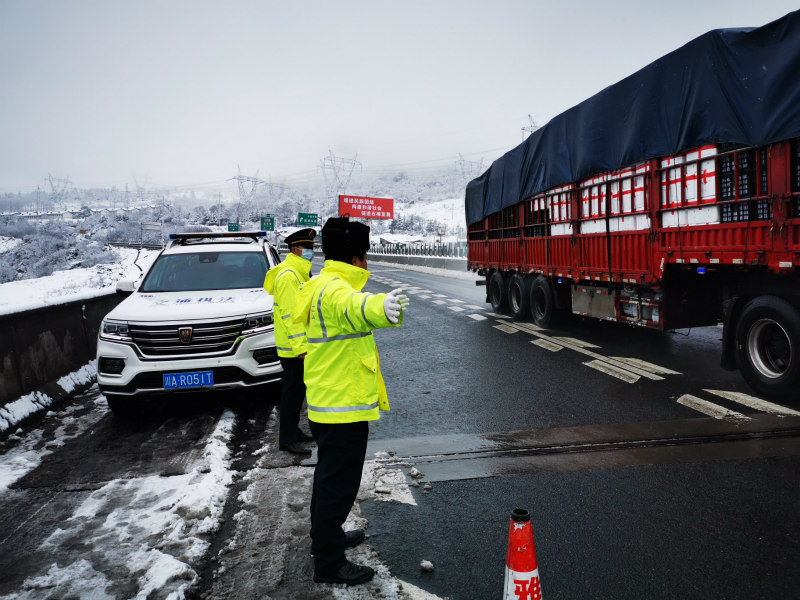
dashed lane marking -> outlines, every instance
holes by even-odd
[[[519,331],[515,328],[506,324],[500,324],[502,325],[498,325],[492,326],[495,328],[508,334],[513,334]]]
[[[467,316],[477,321],[487,320],[487,317],[484,316],[479,314],[469,314]]]
[[[488,315],[496,318],[503,319],[510,319],[510,317],[509,316],[495,313],[488,313]]]
[[[428,295],[423,294],[418,297],[422,299],[427,299],[431,297]]]
[[[472,310],[476,310],[481,311],[485,309],[485,307],[473,305],[465,305],[465,308]]]
[[[552,339],[558,343],[562,343],[569,344],[585,348],[600,348],[600,346],[595,345],[576,338],[568,337],[552,337]]]
[[[593,360],[582,364],[617,378],[628,383],[636,383],[640,378],[639,376],[631,372],[608,363],[601,360]]]
[[[433,294],[434,297],[441,298],[447,298],[447,295],[443,294]]]
[[[654,373],[665,374],[672,374],[679,375],[682,373],[638,359],[622,357],[610,357],[614,360],[631,366],[640,368]]]
[[[623,370],[653,380],[664,380],[661,376],[651,372],[647,369],[631,365],[619,360],[601,355],[581,346],[568,342],[563,338],[557,339],[532,329],[535,325],[512,322],[508,326],[524,331],[553,343],[558,343],[565,347],[585,355],[593,359],[601,361],[614,368],[615,372]]]
[[[686,393],[677,400],[678,403],[698,411],[702,413],[717,419],[732,419],[751,420],[750,417],[738,412],[734,411],[728,409],[708,401]]]
[[[521,323],[516,323],[516,326],[525,331],[535,334],[540,331],[544,330],[543,328],[532,323],[523,323],[519,322]],[[497,315],[490,313],[494,316],[504,316],[502,315]]]
[[[793,410],[743,393],[717,390],[705,389],[704,391],[763,412],[779,415],[788,416],[796,416],[800,415],[800,411]]]
[[[531,341],[531,343],[552,352],[556,352],[565,348],[558,344],[552,343],[546,340],[542,339],[536,339]]]
[[[449,306],[448,308],[451,310],[455,312],[460,312],[466,310],[464,307],[460,306]]]
[[[463,303],[463,301],[459,299],[453,298],[449,298],[450,301],[458,303]]]
[[[439,304],[446,304],[447,302],[448,301],[438,299],[440,300],[433,300],[432,303]]]

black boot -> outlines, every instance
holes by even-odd
[[[369,581],[374,576],[375,572],[371,567],[354,564],[348,561],[341,567],[335,571],[325,572],[315,572],[314,577],[314,582],[321,583],[344,584],[351,586]]]

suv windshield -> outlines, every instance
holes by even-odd
[[[251,288],[262,288],[267,270],[266,255],[262,252],[198,252],[182,254],[161,255],[155,262],[141,286],[140,292],[167,292]]]

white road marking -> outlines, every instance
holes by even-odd
[[[502,325],[498,325],[492,326],[495,328],[508,334],[513,334],[517,332],[518,331],[517,329],[506,324],[500,324]]]
[[[577,346],[585,348],[600,348],[600,346],[595,345],[588,342],[583,341],[576,338],[568,337],[552,337],[552,339],[559,343],[571,344]]]
[[[706,389],[704,391],[738,403],[767,413],[787,416],[791,415],[796,416],[800,415],[799,411],[787,408],[743,393]]]
[[[463,303],[463,301],[459,299],[451,298],[448,299],[452,302],[461,303]]]
[[[506,315],[494,313],[489,313],[488,312],[489,316],[495,317],[501,319],[505,319],[507,320],[512,318]]]
[[[516,325],[520,328],[530,333],[537,334],[537,332],[545,330],[539,326],[532,323],[517,323]]]
[[[479,314],[469,314],[467,316],[477,321],[485,320],[488,318],[484,316]]]
[[[449,306],[448,308],[453,311],[458,312],[460,312],[466,310],[464,307],[460,306]]]
[[[473,310],[485,310],[486,307],[484,306],[469,305],[465,305],[465,309],[466,308]]]
[[[584,362],[583,364],[597,370],[617,378],[628,383],[634,383],[638,381],[640,377],[631,372],[617,367],[601,360],[592,360],[594,361]]]
[[[538,346],[548,350],[552,352],[558,352],[565,347],[558,344],[555,344],[543,339],[536,339],[531,341],[531,343]]]
[[[538,337],[554,343],[559,343],[563,346],[605,363],[617,371],[624,370],[652,380],[664,380],[662,377],[651,372],[599,354],[587,349],[568,342],[563,338],[557,341],[554,337],[548,336],[533,329],[536,325],[515,322],[511,326],[516,327],[521,330],[526,331]]]
[[[677,400],[678,403],[698,411],[702,413],[717,419],[729,418],[745,420],[751,420],[746,415],[731,410],[689,394],[685,394]]]
[[[444,300],[433,300],[432,302],[436,304],[445,304],[448,303]]]
[[[419,298],[423,299],[427,299],[431,297],[428,295],[423,295],[425,294],[419,296]]]
[[[434,294],[434,297],[441,298],[445,298],[448,296],[444,294]]]
[[[653,373],[670,374],[678,375],[682,373],[638,359],[622,357],[610,357],[614,360],[631,366],[640,368]]]

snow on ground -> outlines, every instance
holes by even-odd
[[[17,238],[2,236],[0,236],[0,255],[12,249],[22,242],[22,238]]]
[[[93,297],[114,291],[118,281],[127,280],[137,280],[153,261],[158,254],[159,250],[118,248],[121,259],[118,263],[97,265],[88,267],[57,271],[47,277],[9,282],[0,285],[0,314],[9,314]],[[10,248],[3,248],[2,241],[10,238],[0,238],[0,254]]]
[[[8,436],[9,441],[20,442],[4,454],[0,455],[0,495],[15,482],[39,466],[43,458],[53,453],[68,441],[82,436],[107,414],[105,398],[101,396],[96,402],[94,409],[87,415],[77,419],[73,413],[81,408],[69,405],[52,418],[59,418],[59,425],[53,439],[42,446],[44,431],[41,427],[24,434],[20,429]],[[14,403],[20,411],[13,414],[22,414],[25,402],[31,401],[30,407],[38,411],[43,410],[50,404],[40,398],[27,399],[32,394],[18,400]],[[65,378],[71,381],[92,372],[87,366]],[[0,414],[9,414],[9,405],[0,408]],[[44,418],[50,418],[50,413]]]
[[[35,391],[7,404],[0,407],[0,432],[6,431],[29,416],[46,409],[52,404],[53,398],[41,392]],[[93,381],[96,376],[96,369],[94,361],[59,379],[56,383],[67,393],[71,393],[78,386],[85,385]],[[3,484],[0,483],[0,490]]]
[[[92,493],[60,527],[42,544],[42,548],[59,557],[59,562],[42,566],[43,573],[25,580],[18,593],[5,596],[2,600],[32,600],[44,597],[117,598],[122,591],[114,588],[124,584],[126,598],[130,582],[135,582],[135,598],[143,600],[150,598],[179,599],[185,597],[185,591],[197,581],[198,575],[192,566],[199,563],[209,547],[208,537],[217,530],[233,476],[230,466],[230,442],[235,418],[232,412],[225,411],[207,441],[201,458],[183,474],[167,477],[156,475],[112,481]],[[102,573],[85,557],[102,556]],[[115,581],[110,581],[104,573],[116,573]]]

